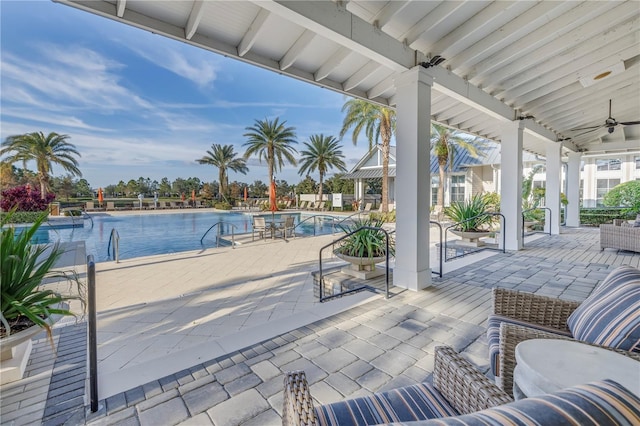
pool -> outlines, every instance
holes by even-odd
[[[215,224],[221,221],[221,234],[230,237],[233,228],[235,234],[251,233],[252,229],[252,215],[234,212],[200,212],[196,213],[147,214],[120,216],[92,215],[93,227],[90,220],[82,220],[84,227],[63,227],[59,228],[43,227],[35,234],[34,242],[40,243],[85,241],[87,255],[92,254],[97,263],[112,260],[108,248],[111,233],[114,228],[119,236],[119,258],[123,259],[160,254],[165,254],[216,247],[217,228],[212,229],[201,244],[200,240],[208,229]],[[296,224],[305,221],[296,230],[296,235],[318,235],[329,234],[333,231],[332,220],[327,216],[321,216],[316,219],[305,220],[313,216],[299,213],[275,214],[275,218],[294,215]],[[270,219],[270,214],[264,215]]]

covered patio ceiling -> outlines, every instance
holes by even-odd
[[[547,140],[563,143],[564,150],[597,153],[638,151],[640,147],[640,126],[620,123],[640,121],[640,4],[634,1],[361,1],[249,1],[55,0],[59,2],[337,91],[384,105],[395,106],[394,76],[424,62],[435,81],[432,95],[431,120],[499,142],[502,123],[522,119],[526,126],[524,149],[544,156]],[[606,123],[609,113],[609,99],[614,122]],[[573,130],[596,126],[594,130]]]

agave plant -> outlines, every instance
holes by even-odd
[[[337,253],[348,256],[365,258],[382,257],[386,256],[386,236],[385,232],[379,229],[370,229],[366,228],[354,233],[341,241],[340,247],[336,249]],[[357,230],[362,227],[381,228],[384,223],[382,219],[369,218],[357,219],[350,225],[339,225],[339,227],[345,234],[349,234]],[[390,237],[389,242],[389,255],[394,257],[395,253],[394,242]]]
[[[36,232],[48,214],[44,212],[33,224],[19,232],[13,226],[6,226],[14,211],[7,214],[0,222],[0,289],[1,293],[0,336],[4,337],[33,325],[43,327],[51,338],[51,326],[49,320],[50,315],[75,316],[64,303],[73,300],[81,300],[84,308],[84,287],[74,271],[53,270],[54,266],[64,251],[56,244],[36,245],[31,242]],[[77,294],[63,294],[43,286],[43,280],[51,279],[63,280],[76,284]]]
[[[486,231],[488,226],[494,222],[494,216],[485,213],[489,210],[489,201],[481,194],[475,194],[470,200],[451,203],[451,206],[445,208],[445,215],[457,224],[454,229],[458,231],[469,232],[479,232]]]

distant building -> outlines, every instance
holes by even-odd
[[[454,165],[446,171],[446,176],[444,200],[445,205],[449,205],[453,202],[468,199],[474,194],[484,192],[500,192],[500,145],[493,142],[487,141],[481,150],[482,155],[477,158],[472,157],[467,151],[458,151],[454,157]],[[581,166],[580,189],[580,202],[583,207],[600,207],[605,194],[616,185],[632,180],[640,180],[640,152],[624,154],[584,155]],[[382,153],[381,146],[377,145],[364,156],[344,178],[355,180],[355,199],[360,200],[379,197],[366,194],[366,182],[371,179],[382,178]],[[391,145],[389,163],[389,202],[393,203],[395,199],[396,147]],[[439,175],[437,157],[431,155],[431,206],[436,204]],[[526,177],[535,165],[545,163],[545,159],[526,152],[523,155],[523,172]],[[534,175],[533,187],[544,187],[546,178],[544,171]]]

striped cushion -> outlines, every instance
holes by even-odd
[[[428,384],[423,383],[355,399],[342,401],[322,406],[317,406],[315,410],[317,421],[319,425],[359,426],[430,419],[456,415],[458,414],[440,394],[435,388]]]
[[[568,327],[576,339],[612,348],[622,349],[627,351],[640,352],[640,279],[631,278],[627,282],[614,285],[610,283],[587,298],[569,317],[567,323]]]
[[[640,270],[630,266],[624,265],[618,267],[611,271],[603,281],[599,284],[596,287],[591,295],[592,296],[595,294],[614,286],[624,285],[629,282],[635,282],[640,281]]]
[[[487,337],[489,348],[489,358],[493,375],[498,375],[498,367],[500,347],[500,324],[503,322],[523,326],[564,336],[572,337],[570,333],[553,328],[530,323],[499,315],[491,314],[488,319],[487,332]]]
[[[501,425],[569,425],[592,426],[634,426],[640,424],[640,399],[622,386],[610,380],[605,380],[582,385],[576,386],[551,394],[522,400],[466,415],[422,422],[402,423],[407,426],[460,425],[476,426]]]

